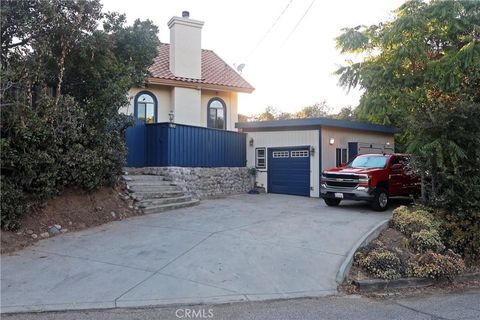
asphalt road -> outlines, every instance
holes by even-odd
[[[380,319],[404,319],[408,320],[425,319],[440,320],[449,319],[458,319],[467,320],[480,319],[480,289],[460,293],[440,294],[432,294],[393,299],[373,299],[356,296],[334,296],[306,299],[283,300],[260,302],[246,302],[212,306],[206,305],[132,309],[114,309],[91,311],[76,311],[2,315],[2,319],[9,320],[120,320],[206,319],[212,319],[216,320],[225,319],[231,320],[236,319],[248,320],[255,319],[269,320],[294,319],[304,320],[335,319],[375,320]]]

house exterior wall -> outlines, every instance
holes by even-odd
[[[152,85],[147,88],[134,88],[130,89],[128,95],[130,101],[128,105],[120,109],[119,113],[134,115],[134,108],[135,96],[142,91],[147,91],[153,94],[157,100],[157,122],[169,122],[169,115],[170,111],[174,111],[175,119],[173,121],[179,124],[184,124],[205,127],[207,127],[208,103],[212,98],[217,97],[223,100],[226,104],[227,130],[234,131],[239,131],[235,128],[235,124],[238,120],[238,94],[235,92],[231,92],[204,90],[200,90],[188,88],[173,87],[156,85]]]
[[[174,87],[172,91],[172,97],[171,101],[172,105],[172,109],[174,112],[174,122],[176,123],[197,126],[201,126],[201,119],[202,115],[201,106],[201,90],[194,89],[188,88]]]
[[[394,150],[394,135],[390,133],[386,133],[333,127],[318,127],[318,128],[299,130],[284,128],[280,130],[274,131],[264,129],[257,131],[247,131],[247,167],[255,167],[255,149],[264,147],[269,148],[283,147],[310,146],[315,148],[315,152],[310,158],[310,168],[311,172],[310,181],[310,186],[314,188],[310,192],[310,197],[319,197],[319,182],[321,170],[336,167],[336,148],[343,148],[348,150],[348,142],[357,142],[360,146],[362,143],[388,147]],[[267,164],[267,169],[260,169],[257,178],[258,185],[268,190],[268,157],[266,157]],[[329,144],[331,138],[335,139],[333,145]],[[249,145],[252,138],[254,142],[253,147]]]
[[[310,192],[310,197],[319,197],[319,178],[320,174],[319,167],[319,130],[300,130],[296,131],[269,131],[247,132],[247,167],[255,167],[255,149],[263,147],[267,148],[280,147],[309,146],[314,147],[316,151],[310,158],[310,168],[311,172],[310,181],[310,186],[314,188]],[[257,178],[258,185],[268,190],[267,182],[268,158],[267,160],[267,169],[259,171]],[[254,142],[253,147],[249,145],[249,141],[253,138]]]
[[[336,148],[344,148],[348,150],[348,142],[363,142],[373,144],[378,144],[385,145],[389,142],[390,147],[394,148],[394,135],[386,133],[374,132],[331,127],[321,127],[322,147],[322,170],[328,169],[336,166]],[[334,140],[334,144],[330,146],[329,142],[332,137]]]

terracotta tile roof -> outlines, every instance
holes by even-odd
[[[235,90],[235,88],[250,92],[255,89],[214,52],[210,50],[202,49],[202,79],[198,79],[179,77],[175,76],[169,69],[169,44],[162,43],[159,48],[159,54],[155,59],[153,64],[149,69],[152,77],[162,79],[179,81],[193,83],[209,84],[212,85],[229,87]]]

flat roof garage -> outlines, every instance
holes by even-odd
[[[257,179],[258,186],[263,187],[268,193],[276,193],[319,197],[320,177],[322,170],[340,165],[349,161],[359,154],[390,152],[394,152],[394,134],[399,130],[391,127],[359,122],[322,118],[314,118],[310,119],[299,119],[235,123],[239,131],[247,133],[247,167],[257,167],[259,173]]]

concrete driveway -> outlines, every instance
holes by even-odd
[[[320,199],[270,194],[264,195],[238,195],[220,199],[203,201],[197,206],[154,215],[141,216],[79,232],[62,235],[43,241],[12,256],[1,256],[1,312],[104,308],[189,303],[210,303],[328,295],[336,292],[335,276],[347,253],[358,239],[379,222],[389,217],[390,212],[383,213],[373,212],[366,206],[352,202],[336,208],[328,208]]]

